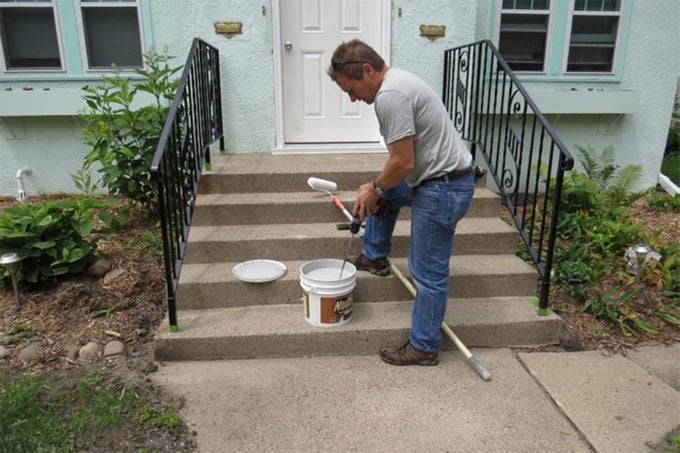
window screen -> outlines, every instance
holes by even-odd
[[[5,68],[10,69],[61,69],[62,65],[61,61],[53,8],[9,7],[2,7],[0,11],[0,34],[5,62]]]
[[[574,5],[574,10],[569,45],[569,51],[566,72],[612,73],[618,32],[619,22],[620,0],[577,0]]]
[[[142,50],[139,25],[138,11],[137,7],[82,7],[82,17],[88,62],[90,69],[107,69],[114,65],[121,68],[130,68],[143,67]]]
[[[541,72],[545,71],[546,49],[548,37],[549,13],[549,0],[504,0],[500,26],[499,50],[511,68],[516,71],[526,71]]]

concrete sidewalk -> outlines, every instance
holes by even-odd
[[[589,452],[646,452],[662,442],[666,433],[680,426],[680,343],[672,347],[643,348],[624,357],[619,355],[608,357],[599,352],[553,353],[519,353],[510,349],[478,349],[473,352],[492,373],[492,381],[484,382],[465,362],[460,352],[444,351],[438,367],[395,367],[383,363],[377,355],[361,356],[164,363],[152,379],[173,394],[187,399],[181,414],[196,433],[200,452],[242,452],[246,451],[297,452],[317,451],[402,452],[428,451],[455,452]]]

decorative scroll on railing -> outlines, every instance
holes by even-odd
[[[472,152],[481,154],[505,204],[508,208],[541,278],[541,287],[539,299],[539,314],[547,313],[553,255],[564,172],[573,168],[574,159],[493,44],[486,40],[445,51],[443,96],[445,105],[457,129],[472,145]]]
[[[183,261],[199,183],[203,166],[210,164],[210,146],[219,139],[220,149],[224,150],[221,102],[219,59],[218,49],[195,37],[186,61],[177,91],[167,117],[152,164],[151,173],[157,184],[165,263],[169,322],[171,331],[178,331],[175,299],[177,286]]]

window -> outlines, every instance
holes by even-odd
[[[621,0],[575,0],[573,10],[566,69],[566,73],[611,73],[613,70],[615,53],[620,22]]]
[[[126,69],[139,68],[143,66],[142,51],[143,46],[140,22],[140,9],[138,0],[80,0],[80,14],[84,52],[88,69],[95,70],[109,70],[114,65],[119,68]]]
[[[550,0],[503,0],[500,25],[499,50],[513,70],[518,71],[544,72],[546,63],[546,50],[548,46],[548,33],[550,18]]]
[[[2,59],[6,70],[62,70],[62,54],[59,36],[57,32],[57,20],[55,12],[55,3],[51,0],[0,0],[0,34]]]

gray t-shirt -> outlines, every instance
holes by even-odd
[[[390,68],[385,75],[374,102],[375,110],[380,127],[380,131],[387,145],[409,136],[414,136],[415,170],[406,177],[406,181],[412,188],[424,180],[442,175],[454,170],[460,170],[471,167],[472,157],[464,142],[456,130],[442,102],[431,87],[411,73],[395,68]]]

